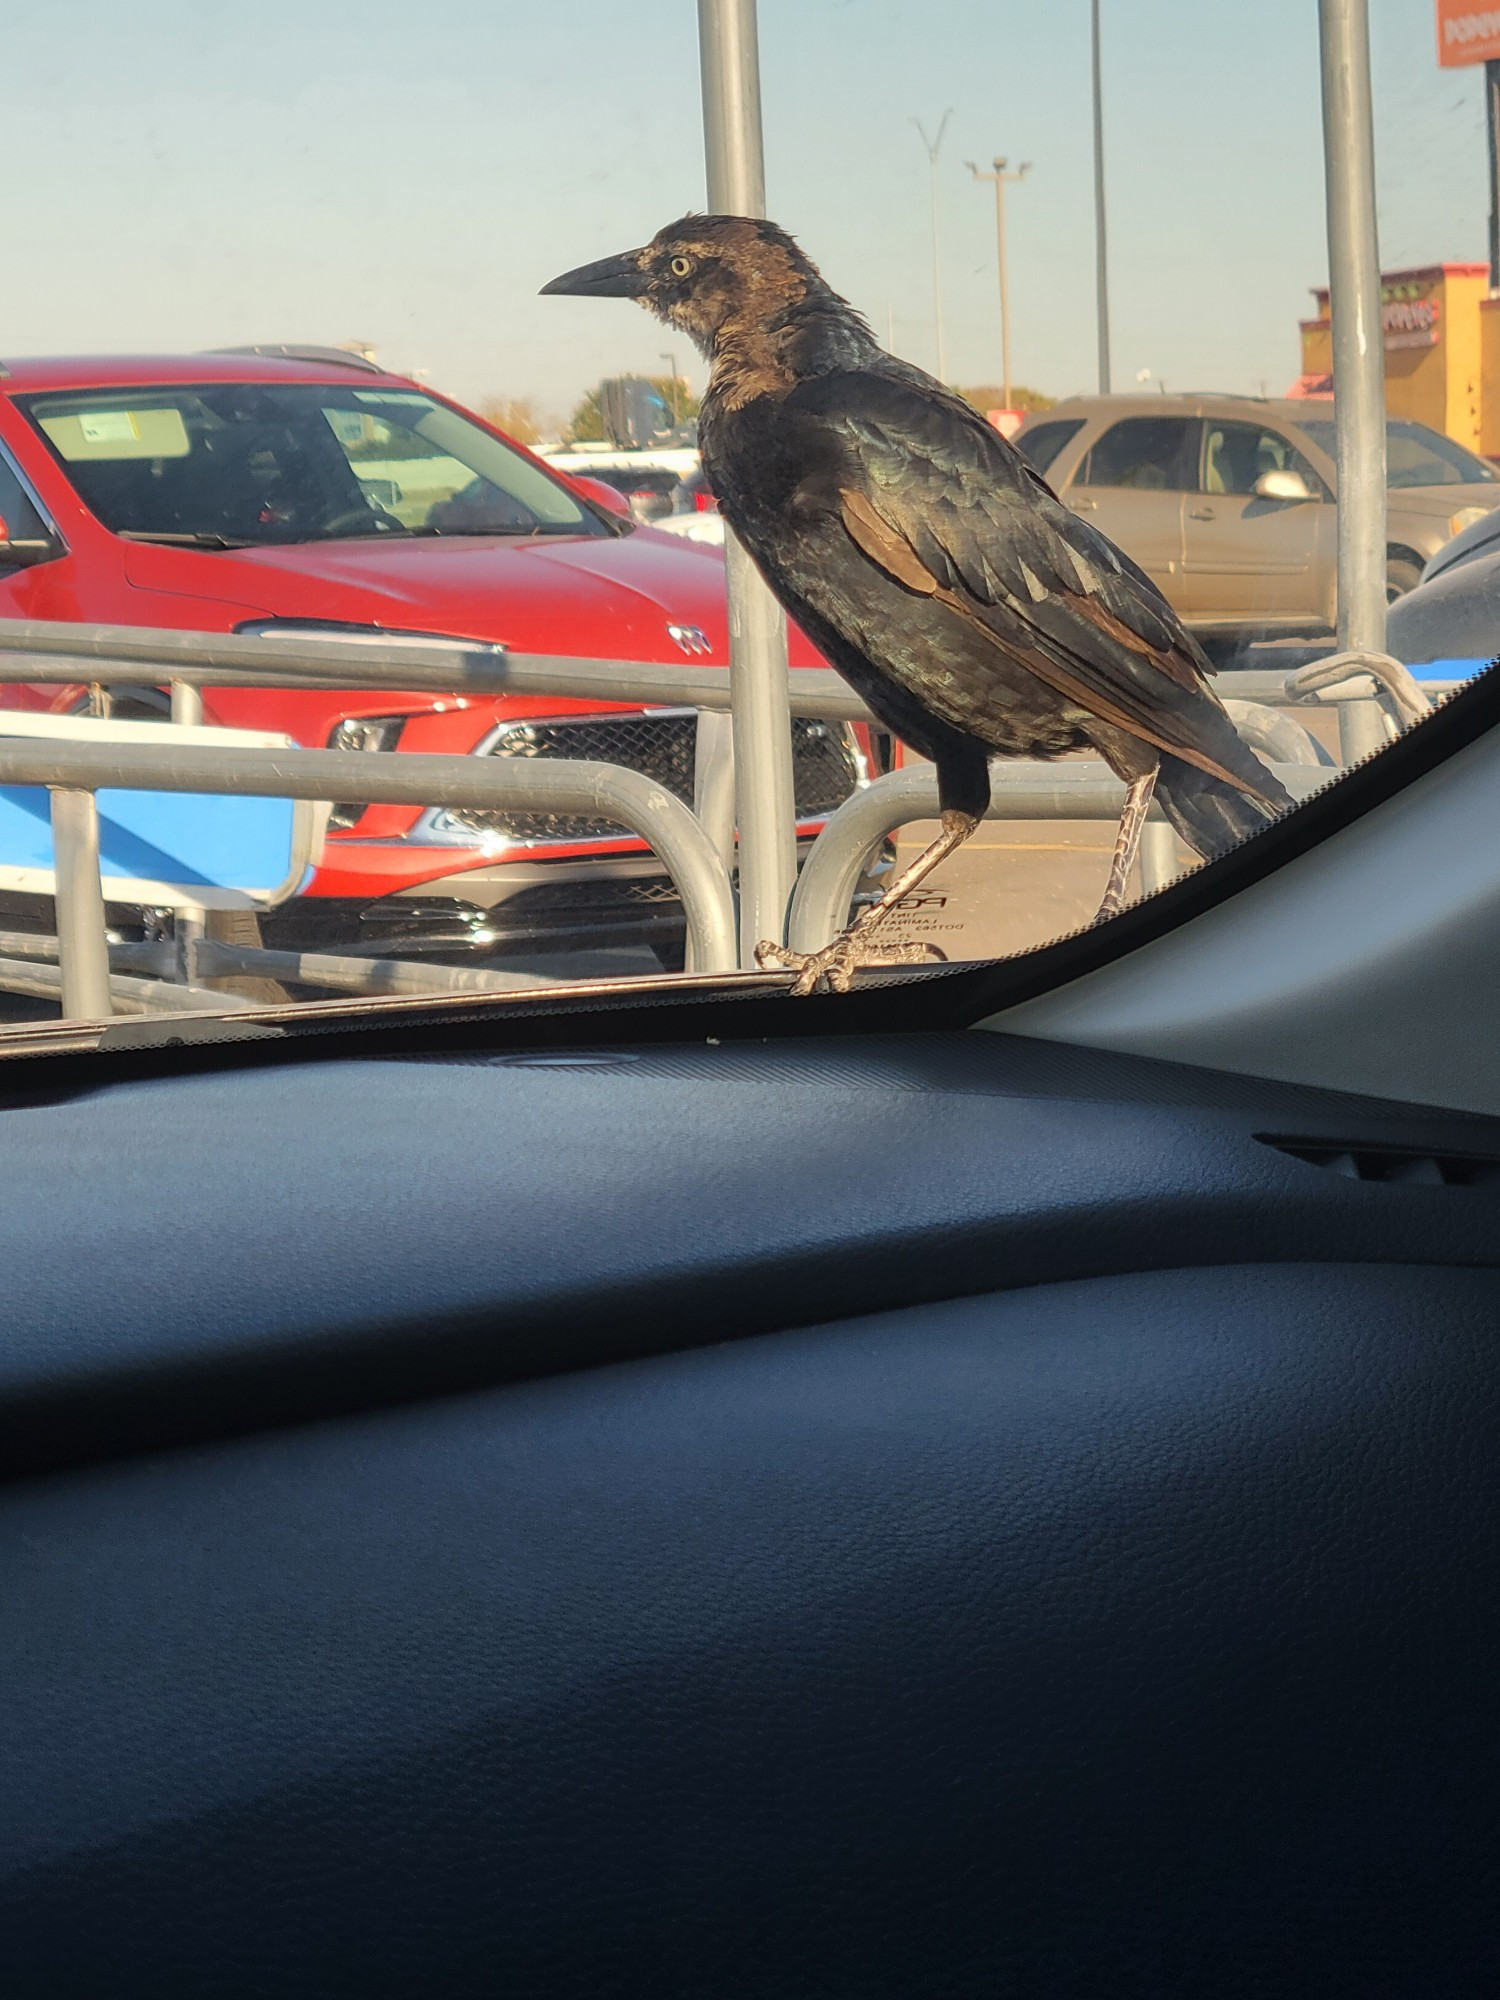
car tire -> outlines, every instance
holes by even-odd
[[[1417,587],[1421,580],[1422,568],[1418,561],[1403,555],[1389,555],[1386,564],[1386,594],[1388,605]]]

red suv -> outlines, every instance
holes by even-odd
[[[519,652],[728,665],[721,555],[639,527],[451,401],[342,352],[299,349],[172,358],[10,361],[0,371],[0,616],[244,632],[385,632],[504,644]],[[669,965],[681,947],[681,908],[651,856],[621,830],[585,817],[342,805],[308,892],[272,919],[274,941],[451,954],[620,942],[650,944]],[[603,759],[641,770],[692,802],[694,714],[548,698],[445,698],[415,693],[207,689],[207,720],[283,731],[307,746]],[[808,838],[866,774],[862,739],[842,725],[797,721],[794,756],[800,831]],[[76,710],[86,691],[29,684],[0,691],[6,705]],[[162,712],[163,691],[142,686],[116,712]],[[791,634],[793,666],[823,665],[802,634]]]

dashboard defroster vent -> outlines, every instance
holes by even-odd
[[[1500,1187],[1500,1158],[1448,1153],[1437,1154],[1395,1146],[1355,1141],[1318,1140],[1255,1134],[1259,1142],[1312,1165],[1354,1180],[1397,1184],[1470,1187],[1486,1185]]]

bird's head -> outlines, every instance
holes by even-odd
[[[706,356],[713,357],[722,343],[735,335],[755,335],[782,324],[802,305],[835,299],[813,264],[784,230],[765,220],[735,216],[690,215],[663,228],[647,245],[569,271],[542,287],[543,294],[635,299],[668,324],[687,334]]]

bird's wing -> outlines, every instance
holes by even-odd
[[[1201,655],[1154,584],[1120,551],[1061,504],[1040,477],[982,419],[903,382],[853,374],[818,378],[788,400],[839,437],[831,499],[861,554],[909,589],[942,600],[1007,656],[1090,714],[1247,790],[1247,775],[1226,768],[1202,740],[1202,703],[1218,708],[1203,679]]]

